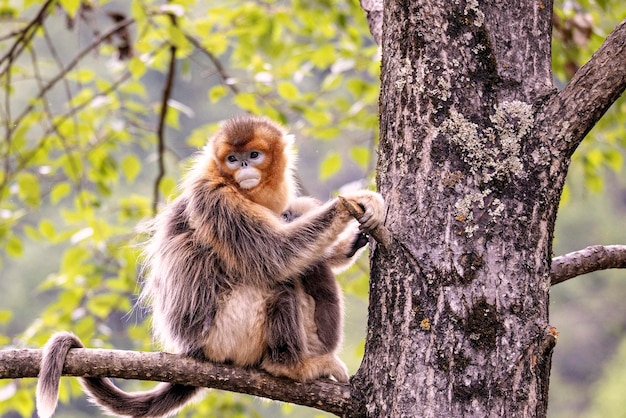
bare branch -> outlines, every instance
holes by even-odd
[[[233,366],[197,361],[180,355],[164,353],[152,353],[115,350],[87,349],[72,349],[67,356],[63,373],[67,376],[94,377],[108,377],[169,382],[238,392],[308,406],[338,415],[348,414],[355,409],[355,403],[352,398],[350,386],[327,380],[319,380],[308,383],[304,383],[284,378],[277,378],[259,370],[237,368]],[[0,350],[0,379],[27,378],[37,377],[42,354],[41,350],[25,349],[23,350]]]
[[[538,124],[544,127],[547,132],[553,132],[552,138],[547,138],[570,156],[586,135],[607,110],[620,96],[626,88],[626,26],[626,18],[614,30],[605,40],[589,61],[577,71],[573,78],[563,90],[548,101],[538,119]]]
[[[169,66],[163,91],[157,131],[157,155],[158,159],[157,166],[157,176],[155,180],[153,195],[153,204],[152,211],[155,215],[158,209],[159,195],[159,189],[161,182],[165,175],[165,166],[164,162],[165,152],[165,123],[167,114],[169,107],[168,103],[171,96],[174,82],[174,78],[176,70],[176,59],[177,47],[173,42],[170,46],[170,57]],[[177,22],[176,18],[173,14],[169,14],[172,26],[177,26]]]
[[[618,245],[604,246],[598,245],[588,247],[582,250],[570,253],[559,257],[553,258],[551,270],[551,286],[583,274],[605,269],[618,268],[626,268],[626,245]]]
[[[0,58],[0,65],[8,60],[8,63],[6,67],[0,70],[0,74],[6,71],[10,71],[10,67],[12,63],[28,44],[37,31],[38,28],[42,25],[45,18],[49,11],[49,8],[54,5],[55,1],[53,0],[47,0],[41,7],[36,15],[24,28],[19,31],[19,36],[5,55]]]
[[[239,90],[236,85],[232,82],[232,78],[227,74],[226,70],[218,58],[211,52],[204,47],[196,38],[189,34],[185,33],[186,38],[197,50],[201,52],[207,56],[214,66],[223,84],[228,88],[235,94],[239,94]]]
[[[37,101],[42,98],[60,81],[64,80],[68,73],[90,52],[97,47],[109,37],[116,32],[135,22],[133,19],[128,19],[120,22],[93,40],[93,42],[82,50],[70,61],[66,67],[48,81],[46,85],[42,87],[36,96],[32,99],[30,104],[23,110],[19,116],[12,121],[12,128],[8,130],[6,135],[8,140],[17,128],[25,117],[33,110]]]

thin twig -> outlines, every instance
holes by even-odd
[[[165,175],[165,161],[164,163],[166,145],[165,144],[165,130],[166,118],[169,108],[168,103],[172,92],[176,68],[176,59],[177,47],[173,42],[170,46],[170,58],[168,71],[166,78],[161,101],[161,111],[159,117],[157,133],[157,176],[154,185],[152,213],[156,214],[158,210],[159,197],[160,193],[159,191],[160,185]],[[169,14],[172,26],[177,26],[177,22],[176,18],[173,14]]]
[[[86,206],[81,193],[81,180],[80,172],[76,160],[72,155],[68,140],[66,136],[62,134],[58,127],[54,122],[54,116],[48,100],[47,101],[45,95],[42,101],[45,114],[49,123],[48,129],[51,129],[58,137],[62,147],[67,156],[70,169],[76,179],[76,186],[78,191],[79,201],[85,208]],[[43,78],[39,68],[39,64],[35,48],[29,48],[35,78],[40,89],[43,87]]]
[[[391,232],[383,225],[381,224],[373,230],[369,232],[370,236],[376,240],[379,245],[383,248],[387,249],[391,244]],[[341,203],[354,218],[358,220],[362,217],[364,213],[363,209],[356,205],[355,205],[349,200],[339,196],[338,198]]]
[[[133,19],[127,19],[120,22],[102,34],[97,38],[88,46],[79,52],[69,64],[64,68],[43,87],[23,111],[12,123],[12,129],[6,133],[8,138],[17,127],[25,116],[32,111],[38,99],[40,99],[61,80],[90,52],[98,46],[110,36],[117,31],[135,22]]]
[[[219,59],[212,53],[201,45],[200,41],[199,41],[194,37],[190,34],[184,33],[187,40],[198,50],[207,56],[214,66],[222,81],[225,86],[230,89],[232,93],[237,94],[240,92],[236,85],[232,83],[232,77],[227,74],[226,70]]]
[[[0,74],[4,72],[24,49],[28,44],[36,32],[37,27],[41,25],[48,11],[48,9],[56,0],[47,0],[42,6],[32,20],[24,27],[16,40],[6,54],[0,58],[0,65],[8,60],[7,68],[3,69],[0,69]]]

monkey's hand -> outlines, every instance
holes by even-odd
[[[357,219],[360,224],[360,230],[365,233],[371,233],[383,223],[385,214],[385,207],[383,198],[379,193],[363,190],[338,197],[339,199],[348,212]]]

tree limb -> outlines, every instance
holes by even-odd
[[[605,246],[598,245],[588,247],[584,249],[554,258],[553,257],[551,271],[551,286],[560,283],[580,275],[600,270],[614,268],[626,268],[626,245],[617,245]]]
[[[356,404],[352,399],[350,386],[327,380],[319,380],[308,383],[304,383],[284,378],[276,378],[261,370],[238,368],[234,366],[197,361],[184,356],[173,354],[94,349],[72,349],[66,357],[63,375],[68,376],[93,377],[108,377],[169,382],[238,392],[311,407],[341,416],[354,410]],[[20,350],[0,350],[0,379],[27,378],[38,377],[42,350],[30,349]]]
[[[587,63],[578,70],[572,79],[562,91],[548,100],[537,120],[538,125],[543,127],[548,132],[553,132],[552,138],[547,138],[569,157],[586,135],[606,111],[620,96],[626,88],[626,26],[626,18],[611,33]]]
[[[383,0],[360,0],[361,8],[365,11],[368,24],[370,31],[374,38],[375,42],[379,45],[381,45],[382,39],[383,13]]]

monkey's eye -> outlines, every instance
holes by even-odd
[[[250,154],[250,158],[253,159],[257,159],[260,155],[261,154],[257,151],[252,151]]]
[[[231,163],[233,163],[237,161],[237,160],[236,156],[232,155],[228,155],[230,156],[227,156],[227,161]]]

